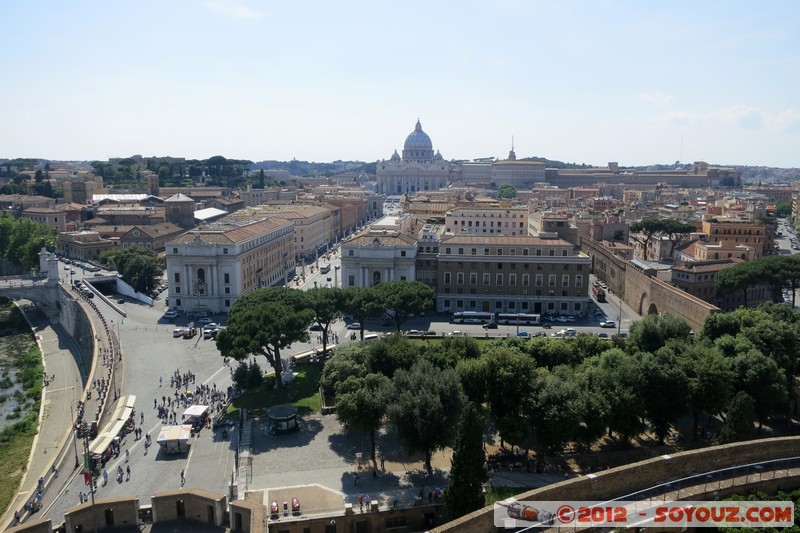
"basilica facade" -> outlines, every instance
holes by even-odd
[[[420,191],[436,190],[447,187],[451,170],[451,166],[438,151],[434,152],[431,139],[422,129],[421,124],[418,119],[414,131],[409,134],[405,141],[401,157],[396,150],[389,160],[382,160],[377,163],[377,177],[378,193],[389,195],[413,194]]]

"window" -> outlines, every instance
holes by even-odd
[[[348,278],[348,284],[349,286],[353,286],[355,285],[354,278],[356,276],[352,275],[349,275]]]
[[[549,252],[549,256],[555,256],[555,251],[554,249],[550,249]]]
[[[173,254],[177,254],[178,252],[178,248],[173,248],[172,251]]]
[[[470,285],[477,285],[477,273],[473,272],[471,272],[470,275]]]
[[[181,306],[181,299],[177,299],[176,302],[176,306],[179,307]]]
[[[174,282],[176,283],[180,283],[180,273],[176,273],[178,272],[174,273]]]
[[[516,274],[510,274],[509,277],[509,285],[512,286],[516,286]]]
[[[529,250],[530,249],[526,248],[524,249],[523,250],[523,256],[528,256],[529,254]]]
[[[225,301],[225,305],[226,307],[230,307],[230,300],[226,299]]]
[[[224,283],[229,284],[230,282],[230,274],[228,273],[224,273]]]
[[[483,285],[487,286],[491,284],[491,274],[489,273],[484,273],[483,276]]]
[[[225,287],[224,291],[226,295],[227,294],[230,294],[230,287]]]
[[[463,248],[459,248],[458,253],[459,255],[463,255],[464,254],[464,250]]]
[[[541,274],[536,274],[535,283],[537,287],[541,287],[543,284],[543,275]]]
[[[450,284],[451,282],[451,273],[449,272],[445,272],[444,275],[444,283],[446,284]]]
[[[502,286],[503,284],[503,275],[502,273],[498,273],[497,275],[496,273],[496,285],[498,286]]]
[[[402,258],[403,257],[406,257],[406,252],[405,250],[401,250],[400,254]]]
[[[476,255],[477,250],[475,249],[477,248],[472,248],[471,251],[471,255]]]
[[[223,248],[223,254],[226,254],[227,256],[228,252],[228,248]]]
[[[450,253],[451,255],[451,248],[448,247],[445,249],[445,253],[449,255]]]
[[[497,255],[501,255],[503,254],[503,250],[502,248],[498,248],[497,251]]]
[[[463,285],[464,283],[464,273],[462,272],[457,272],[457,284],[459,285]]]
[[[511,248],[510,251],[510,255],[515,256],[516,254],[516,250],[515,248]]]
[[[542,254],[542,250],[540,249],[536,249],[536,254],[534,255],[539,256],[543,255]]]
[[[562,276],[562,287],[569,287],[569,280],[570,276],[567,274],[563,275]]]
[[[582,287],[582,275],[576,275],[575,280],[575,287],[577,288]]]
[[[180,294],[181,290],[180,292],[180,286],[176,286],[175,285],[174,290],[176,294]]]
[[[354,250],[349,250],[348,253],[349,256],[354,256]]]
[[[568,251],[567,249],[563,249],[562,252],[562,256],[566,256],[568,255]]]
[[[484,251],[484,255],[488,255],[490,254],[490,250],[489,248],[485,248]]]
[[[530,283],[530,275],[528,274],[523,274],[522,277],[522,286],[524,287],[528,287]]]
[[[548,286],[551,287],[555,287],[556,285],[556,275],[554,274],[550,274],[549,277],[548,282]]]

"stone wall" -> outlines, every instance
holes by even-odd
[[[645,272],[631,263],[614,255],[600,243],[589,238],[581,238],[580,246],[582,251],[592,258],[592,271],[599,279],[604,281],[613,295],[622,298],[626,305],[642,316],[650,314],[669,314],[683,318],[693,331],[700,332],[706,317],[719,311],[717,307],[687,293]]]
[[[186,519],[190,519],[219,526],[223,524],[227,505],[225,496],[199,489],[190,489],[186,490],[168,491],[153,494],[151,501],[153,523]]]
[[[663,456],[599,472],[592,477],[582,476],[559,483],[519,494],[515,498],[520,501],[595,500],[605,500],[633,493],[663,483],[697,474],[735,466],[777,459],[800,456],[800,437],[784,437],[779,438],[755,440],[678,453],[670,456]],[[434,533],[484,533],[498,530],[493,523],[493,508],[490,506],[431,530]]]
[[[86,503],[68,509],[65,514],[65,529],[66,533],[86,532],[109,527],[127,527],[136,526],[140,523],[139,516],[139,500],[135,497],[122,497],[118,498],[96,499],[94,505]]]

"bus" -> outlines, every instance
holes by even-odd
[[[454,323],[467,323],[482,324],[493,321],[495,317],[494,313],[488,312],[464,311],[466,312],[458,312],[454,313],[451,321]]]
[[[606,295],[605,290],[600,287],[596,285],[595,284],[592,288],[592,289],[593,294],[598,303],[599,302],[605,302],[606,300]]]
[[[326,274],[330,272],[331,266],[330,268],[330,264],[325,264],[320,268],[320,272],[323,274]]]
[[[497,324],[518,325],[539,325],[541,321],[541,317],[537,314],[515,313],[501,313],[497,315]]]

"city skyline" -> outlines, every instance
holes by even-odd
[[[746,2],[665,3],[609,2],[444,2],[429,4],[411,1],[400,6],[353,2],[280,5],[256,0],[198,0],[52,4],[37,0],[0,7],[5,23],[0,45],[7,75],[0,92],[5,107],[0,128],[0,157],[38,157],[57,160],[103,160],[135,154],[203,159],[216,155],[249,160],[370,161],[389,158],[411,132],[417,119],[446,159],[505,158],[513,141],[518,159],[533,156],[602,166],[613,160],[624,166],[704,160],[712,164],[800,167],[800,103],[796,95],[800,72],[800,38],[792,26],[800,13],[800,4],[778,0],[765,8]]]

